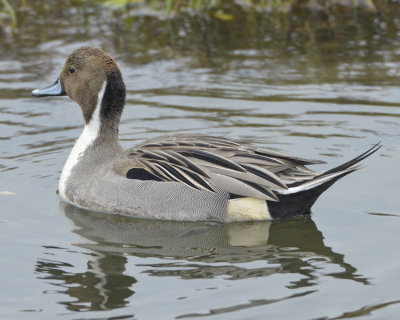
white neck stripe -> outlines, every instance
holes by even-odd
[[[101,125],[100,113],[101,105],[102,100],[105,92],[107,81],[104,81],[101,89],[98,94],[96,107],[95,108],[88,123],[85,126],[83,131],[72,149],[64,166],[59,182],[59,193],[63,198],[67,199],[65,191],[66,191],[66,183],[72,172],[72,170],[79,161],[87,149],[97,138],[99,134]]]

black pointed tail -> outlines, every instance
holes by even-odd
[[[290,185],[288,190],[284,190],[276,193],[280,201],[278,202],[267,201],[268,208],[272,217],[275,218],[281,218],[307,214],[311,213],[311,208],[320,195],[339,179],[360,168],[360,166],[353,166],[382,148],[381,147],[380,142],[362,154],[347,162],[327,171],[323,172],[310,180]]]
[[[334,168],[324,172],[322,175],[326,175],[337,172],[342,171],[354,165],[368,157],[377,151],[382,147],[380,143],[381,142],[379,142],[362,154],[354,158],[349,161]]]

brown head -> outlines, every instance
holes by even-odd
[[[112,120],[119,122],[119,118],[125,101],[125,88],[120,71],[114,59],[100,49],[87,47],[83,47],[73,51],[67,59],[61,72],[59,79],[51,86],[47,88],[39,90],[34,90],[32,94],[39,97],[46,96],[68,95],[69,97],[80,105],[86,123],[88,124],[97,105],[101,102],[101,112],[103,116],[111,117]],[[103,88],[104,96],[99,95]],[[97,100],[104,99],[101,101]]]

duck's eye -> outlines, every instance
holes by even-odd
[[[75,68],[72,66],[70,66],[68,70],[70,72],[68,73],[72,73],[71,74],[75,72]]]

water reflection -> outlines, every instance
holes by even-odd
[[[40,279],[51,282],[64,289],[57,291],[75,299],[64,303],[69,310],[77,311],[110,309],[125,306],[134,293],[136,280],[133,273],[127,272],[128,256],[147,258],[153,257],[163,259],[154,264],[154,259],[149,259],[149,264],[143,264],[142,258],[140,264],[150,276],[165,277],[179,277],[183,279],[213,278],[221,275],[228,280],[234,280],[268,276],[277,273],[290,273],[298,275],[297,280],[285,285],[292,289],[315,286],[323,275],[355,281],[368,285],[368,280],[357,273],[357,269],[344,261],[344,255],[335,252],[324,244],[322,235],[310,216],[281,221],[250,223],[236,223],[224,224],[142,220],[85,211],[65,203],[61,201],[60,209],[75,225],[75,233],[83,237],[83,241],[73,245],[89,250],[87,270],[75,273],[71,264],[61,261],[38,259],[36,267]],[[54,247],[45,247],[46,253],[54,252]],[[338,272],[325,272],[324,269],[332,270],[332,265]]]
[[[55,291],[75,299],[71,301],[61,301],[60,304],[64,304],[68,310],[74,311],[105,310],[117,308],[127,305],[128,299],[134,293],[131,289],[132,285],[137,282],[135,278],[129,275],[125,275],[127,259],[121,254],[104,254],[100,252],[94,252],[88,256],[87,270],[80,273],[74,273],[70,271],[74,266],[68,263],[42,259],[38,260],[36,266],[36,272],[39,273],[39,278],[48,282],[49,281],[61,289]],[[54,250],[54,247],[45,247],[49,251]]]

